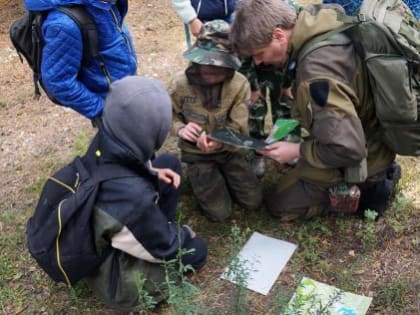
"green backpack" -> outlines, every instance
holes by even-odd
[[[323,46],[336,45],[346,45],[352,42],[356,51],[365,63],[369,76],[369,82],[373,96],[376,114],[382,129],[383,141],[396,153],[401,155],[420,156],[420,121],[419,117],[420,99],[420,23],[412,14],[408,7],[400,0],[364,0],[361,6],[360,13],[356,16],[347,16],[339,13],[337,19],[345,23],[342,27],[315,37],[304,46],[300,53],[298,62],[304,58],[311,52]]]
[[[364,0],[359,10],[361,15],[364,15],[376,21],[385,25],[389,28],[400,45],[402,45],[409,55],[413,58],[419,58],[420,42],[420,23],[412,13],[407,5],[401,0]]]

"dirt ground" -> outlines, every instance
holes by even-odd
[[[9,235],[24,235],[24,224],[10,221],[20,221],[32,212],[36,197],[27,193],[50,173],[52,168],[69,161],[78,140],[91,136],[94,132],[89,121],[73,111],[53,104],[43,95],[40,100],[34,100],[34,91],[31,72],[26,63],[22,64],[8,37],[8,32],[11,22],[23,13],[22,1],[10,1],[0,0],[1,7],[0,14],[0,166],[1,170],[0,181],[0,234],[4,236]],[[181,53],[186,47],[183,26],[173,11],[169,0],[147,1],[129,1],[129,11],[125,21],[129,28],[138,53],[138,74],[160,79],[167,84],[170,75],[184,68],[184,63]],[[19,309],[6,307],[0,297],[0,314],[15,314]],[[4,279],[0,274],[0,290],[9,286],[4,284]],[[6,236],[1,242],[0,249],[8,246]],[[169,140],[167,146],[171,151],[175,146],[174,141]],[[21,262],[14,262],[18,269]]]
[[[30,193],[56,166],[69,160],[80,140],[91,136],[94,131],[89,121],[72,111],[53,104],[44,96],[38,101],[33,99],[33,87],[31,73],[26,64],[21,64],[8,38],[8,28],[11,21],[23,12],[22,4],[1,0],[2,8],[0,12],[0,166],[1,170],[0,185],[0,235],[24,235],[24,223],[13,224],[14,218],[21,219],[31,214],[36,196]],[[370,265],[354,271],[361,292],[366,295],[376,296],[381,288],[391,287],[396,279],[401,279],[402,283],[415,287],[401,300],[410,304],[406,312],[399,313],[385,297],[371,308],[369,314],[385,315],[390,314],[420,314],[419,278],[420,262],[419,208],[420,204],[418,196],[419,190],[417,176],[420,172],[420,165],[415,158],[399,159],[410,176],[405,178],[406,186],[405,194],[413,203],[415,207],[407,221],[411,221],[410,226],[402,225],[404,231],[397,233],[390,229],[388,221],[379,221],[378,225],[381,248],[372,254]],[[129,11],[126,21],[135,43],[139,59],[139,74],[157,78],[166,83],[174,73],[183,69],[186,64],[181,55],[186,47],[183,26],[173,11],[170,0],[129,0]],[[355,241],[351,238],[362,225],[361,220],[352,220],[344,231],[346,235],[321,238],[315,246],[321,253],[322,265],[310,269],[309,275],[325,282],[336,282],[340,274],[345,277],[348,260],[354,256]],[[225,253],[217,248],[224,241],[217,235],[207,235],[211,252],[208,265],[197,282],[205,282],[211,277],[217,278],[223,268],[217,258]],[[283,273],[279,283],[286,286],[297,281],[295,274],[301,274],[307,270],[309,258],[305,257],[303,263],[295,262]],[[20,308],[11,303],[0,301],[0,313],[7,314],[49,313],[48,309]],[[45,290],[33,283],[33,276],[28,276],[22,271],[25,290],[41,297]],[[304,226],[280,225],[268,218],[266,228],[271,227],[270,233],[276,236],[276,230],[304,229]],[[271,297],[254,299],[256,310],[250,314],[264,314]],[[208,294],[213,295],[214,303],[223,305],[227,294],[223,290],[226,284]],[[2,279],[0,274],[0,286],[14,288],[16,277]],[[170,137],[164,149],[177,153],[174,139]],[[194,219],[197,225],[204,224],[201,229],[204,234],[209,223],[201,219]],[[341,227],[332,219],[328,224],[335,233]],[[88,312],[94,314],[108,314],[104,309]],[[290,232],[291,237],[298,242],[299,236]],[[21,239],[17,249],[25,249]],[[7,244],[0,244],[0,249],[6,249]],[[80,309],[76,309],[72,314],[79,314]],[[29,262],[26,254],[23,263]],[[259,224],[248,218],[255,226]],[[25,266],[18,266],[21,271]]]
[[[3,170],[0,185],[0,196],[16,196],[21,188],[22,184],[30,186],[41,174],[33,168],[32,163],[37,157],[44,156],[51,152],[59,158],[67,156],[80,132],[90,132],[88,121],[73,111],[54,105],[44,95],[38,102],[33,99],[33,86],[30,72],[28,66],[20,63],[17,54],[10,44],[7,34],[10,22],[22,9],[20,5],[9,4],[7,10],[3,7],[0,13],[0,131],[1,138],[0,161]],[[169,1],[130,1],[130,7],[126,22],[129,26],[139,57],[139,74],[158,78],[167,83],[171,74],[182,69],[184,62],[181,55],[186,46],[184,38],[182,25],[174,14]]]

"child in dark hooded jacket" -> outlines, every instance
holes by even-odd
[[[142,299],[146,294],[154,298],[155,302],[159,302],[167,298],[167,288],[165,288],[165,269],[162,263],[176,258],[181,249],[184,249],[180,263],[199,269],[204,265],[207,253],[207,245],[187,226],[180,226],[175,222],[176,210],[179,193],[181,166],[179,161],[174,155],[164,154],[151,161],[155,153],[162,145],[168,133],[171,122],[171,101],[164,87],[156,80],[135,76],[129,76],[112,84],[110,93],[107,97],[102,119],[102,125],[90,147],[87,154],[95,154],[101,163],[116,163],[134,170],[133,176],[108,180],[101,184],[92,218],[96,246],[98,251],[110,250],[111,252],[95,274],[88,278],[89,286],[109,305],[123,310],[140,311],[145,303]]]

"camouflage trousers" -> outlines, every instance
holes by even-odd
[[[250,135],[256,138],[265,138],[267,135],[273,123],[280,118],[290,118],[291,102],[289,99],[280,99],[281,88],[283,79],[283,74],[278,71],[273,71],[261,70],[257,72],[260,91],[263,97],[259,98],[249,112],[249,119],[248,123],[250,132]]]
[[[183,152],[182,157],[182,161],[188,163],[187,175],[195,195],[201,208],[208,217],[213,220],[220,221],[225,219],[231,215],[233,202],[247,210],[252,210],[256,209],[261,205],[262,199],[262,191],[261,186],[249,163],[245,158],[244,154],[239,152],[226,152],[204,155],[194,154]]]

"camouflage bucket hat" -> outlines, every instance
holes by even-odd
[[[202,30],[193,46],[184,52],[183,56],[192,62],[204,65],[211,65],[229,68],[237,70],[241,65],[241,63],[232,50],[229,39],[229,35],[230,27],[228,23],[222,20],[214,20],[204,24]]]

